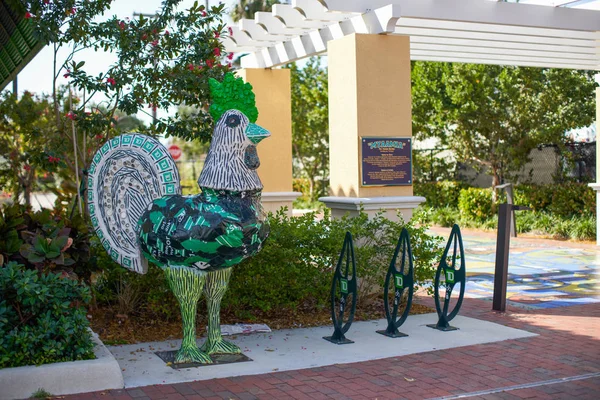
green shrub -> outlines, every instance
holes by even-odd
[[[468,188],[460,190],[459,203],[459,210],[462,216],[466,218],[471,219],[476,222],[481,223],[493,216],[494,212],[492,198],[492,189],[487,189],[475,188]]]
[[[353,235],[359,282],[359,301],[368,301],[367,293],[375,287],[381,287],[402,227],[406,226],[411,234],[411,241],[415,263],[415,277],[419,285],[432,278],[435,271],[433,266],[438,256],[440,239],[426,234],[426,226],[416,227],[410,223],[393,222],[379,214],[370,219],[364,212],[356,217],[346,217],[339,219],[331,219],[327,210],[323,219],[317,221],[313,212],[300,217],[288,217],[283,209],[276,214],[270,216],[271,233],[266,245],[258,255],[247,260],[235,269],[228,294],[223,302],[235,309],[259,309],[264,311],[274,308],[306,308],[325,307],[328,303],[333,268],[339,256],[346,231],[350,231]]]
[[[523,184],[515,185],[514,192],[514,203],[518,205],[528,206],[535,212],[547,211],[552,202],[553,193],[556,189],[557,185],[545,185]]]
[[[433,209],[431,215],[431,220],[433,224],[444,227],[451,227],[455,224],[460,224],[460,215],[457,208],[447,207]]]
[[[91,299],[89,289],[74,280],[64,278],[59,274],[52,273],[42,274],[32,270],[27,270],[14,262],[10,262],[0,270],[0,368],[89,359],[94,358],[93,348],[85,306]]]
[[[439,182],[433,182],[415,183],[413,187],[415,197],[416,196],[422,196],[426,198],[424,205],[437,208],[450,207],[457,208],[461,189],[465,188],[468,186],[462,182],[450,181],[441,181]]]
[[[565,183],[556,187],[553,194],[551,203],[547,210],[558,216],[569,217],[577,215],[591,215],[595,214],[595,192],[585,184],[575,183]]]
[[[597,223],[595,218],[590,216],[583,216],[574,218],[574,222],[571,229],[570,235],[573,239],[580,240],[596,240],[597,231]]]
[[[346,231],[353,233],[359,281],[359,303],[364,304],[370,300],[367,293],[375,287],[381,287],[402,228],[406,226],[410,231],[413,254],[415,261],[415,277],[419,285],[433,278],[435,271],[434,266],[442,252],[438,249],[442,239],[426,234],[427,226],[416,227],[411,223],[391,222],[380,214],[370,219],[363,213],[356,217],[332,219],[327,210],[323,219],[317,220],[314,212],[298,217],[289,217],[284,209],[269,217],[270,235],[263,249],[256,255],[234,268],[228,291],[223,300],[222,309],[235,313],[239,318],[252,318],[254,311],[265,311],[286,309],[315,310],[329,307],[329,300],[332,275],[340,253]],[[158,319],[167,319],[179,315],[178,305],[167,284],[162,271],[154,266],[150,266],[149,272],[143,276],[127,271],[113,263],[108,256],[98,261],[107,268],[100,276],[95,287],[99,303],[115,305],[122,312],[132,308],[138,311],[155,314]],[[127,304],[127,300],[136,302],[135,306]]]

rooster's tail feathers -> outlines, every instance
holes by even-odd
[[[89,168],[88,187],[88,206],[93,226],[104,247],[114,260],[127,269],[141,273],[145,273],[147,269],[147,260],[141,255],[137,239],[139,218],[154,199],[167,195],[181,194],[178,170],[174,161],[165,147],[155,139],[141,134],[125,134],[110,140],[97,151]]]

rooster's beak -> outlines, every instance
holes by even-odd
[[[246,129],[245,133],[248,138],[252,143],[256,145],[262,140],[270,136],[270,132],[267,130],[253,123],[249,123]]]

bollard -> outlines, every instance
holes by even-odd
[[[404,323],[408,316],[411,308],[414,289],[414,274],[412,253],[409,234],[407,229],[403,227],[399,239],[386,276],[384,290],[384,300],[385,312],[388,324],[386,330],[378,330],[377,333],[393,338],[409,336],[397,330]],[[394,288],[394,297],[392,310],[390,312],[389,297],[389,288],[392,281]],[[398,319],[398,311],[405,293],[406,295],[406,301],[404,309]],[[398,263],[397,259],[400,254],[401,259]]]
[[[331,315],[334,326],[334,332],[332,336],[322,338],[335,344],[349,344],[354,342],[346,338],[345,334],[349,329],[352,323],[356,309],[357,297],[356,265],[352,237],[351,233],[347,232],[334,274],[331,292]],[[344,316],[347,309],[348,298],[351,294],[351,300],[350,311],[347,320],[344,322]],[[335,303],[339,294],[339,306]],[[344,272],[342,274],[342,265],[345,264]],[[352,276],[349,277],[350,271]],[[350,270],[350,263],[352,269]]]
[[[499,204],[498,219],[498,227],[497,240],[496,259],[494,281],[493,310],[504,312],[506,307],[506,297],[508,273],[508,265],[510,242],[510,232],[514,211],[521,210],[530,210],[530,207],[511,205],[513,204]]]
[[[507,183],[501,185],[495,186],[495,189],[504,189],[506,193],[507,197],[507,205],[514,205],[513,188],[513,183]],[[517,237],[516,218],[515,211],[514,208],[511,212],[512,222],[510,225],[510,235],[513,237]]]
[[[466,271],[463,244],[459,226],[455,224],[452,229],[450,236],[437,269],[434,284],[434,298],[436,309],[439,319],[437,324],[431,324],[426,326],[443,331],[448,331],[457,330],[458,328],[450,326],[449,323],[459,312],[464,296],[466,280]],[[450,312],[448,311],[451,297],[454,286],[460,282],[460,292],[455,306]],[[439,290],[442,278],[444,278],[445,294],[443,307],[440,305]],[[448,255],[451,248],[453,249],[451,256]]]

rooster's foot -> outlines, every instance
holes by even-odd
[[[214,341],[208,340],[202,345],[201,350],[207,354],[241,354],[242,352],[240,348],[236,345],[230,342],[221,339]]]
[[[197,346],[192,347],[180,348],[177,352],[175,358],[175,364],[186,363],[191,363],[210,364],[213,362],[209,355],[205,352],[198,348]]]

